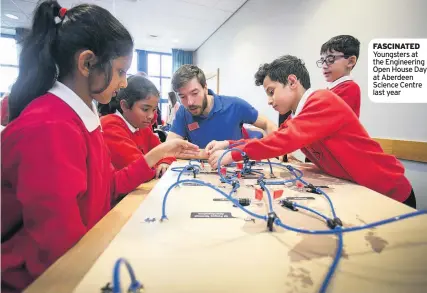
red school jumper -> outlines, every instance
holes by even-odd
[[[259,160],[276,157],[299,149],[318,167],[324,172],[332,176],[352,181],[401,202],[407,199],[411,191],[411,185],[404,174],[405,170],[403,166],[394,156],[385,154],[379,144],[371,139],[351,108],[340,98],[329,90],[321,90],[315,91],[307,90],[301,100],[293,117],[286,120],[277,131],[261,139],[247,141],[246,145],[236,146],[245,152],[250,159]],[[241,152],[233,151],[232,156],[234,161],[242,160]]]
[[[116,112],[115,114],[110,114],[102,117],[101,122],[104,139],[110,151],[112,163],[116,169],[120,169],[126,167],[132,162],[142,157],[155,147],[161,144],[158,136],[153,133],[151,126],[140,129],[135,128],[127,122],[120,112]],[[172,157],[168,157],[163,159],[156,163],[157,166],[162,163],[171,164],[176,159]],[[150,168],[145,171],[151,174],[151,178],[150,179],[154,177],[156,173],[155,169]]]
[[[336,94],[346,102],[354,112],[358,118],[360,117],[361,93],[359,85],[355,82],[353,80],[350,76],[343,76],[330,84],[328,87],[332,92]]]
[[[111,164],[110,158],[103,139],[98,116],[70,89],[57,81],[50,92],[36,99],[27,106],[20,116],[7,126],[1,133],[1,179],[2,183],[1,192],[1,229],[2,233],[1,256],[2,292],[20,292],[77,242],[110,210],[110,202],[119,196],[130,192],[143,182],[149,179],[146,161],[142,158],[120,171],[115,171]]]

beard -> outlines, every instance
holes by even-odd
[[[202,104],[201,106],[194,106],[188,107],[189,110],[193,110],[200,109],[200,111],[196,114],[192,114],[194,113],[190,112],[191,113],[193,117],[197,117],[201,116],[206,109],[208,104],[207,95],[205,94],[203,99]]]

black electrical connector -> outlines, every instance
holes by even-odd
[[[298,211],[299,210],[295,207],[293,202],[285,199],[280,201],[283,208],[284,207],[294,211]]]
[[[304,186],[306,189],[306,191],[312,193],[317,194],[321,194],[321,193],[318,189],[317,187],[310,183]]]
[[[338,226],[342,226],[342,221],[337,217],[333,219],[328,219],[327,222],[327,224],[330,229],[334,229]]]
[[[268,229],[271,233],[273,230],[273,225],[275,221],[277,218],[277,216],[275,212],[270,212],[268,213],[267,224]]]
[[[343,225],[341,220],[339,219],[341,218],[336,217],[335,219],[334,217],[334,221],[336,224],[337,225],[342,227]]]
[[[328,227],[331,229],[335,229],[336,225],[335,221],[332,219],[328,219],[327,222]]]
[[[233,180],[232,183],[232,188],[235,189],[240,187],[240,185],[238,181],[237,180]]]
[[[241,206],[249,206],[251,204],[251,200],[248,198],[239,198],[238,201]],[[236,205],[232,205],[235,207],[236,207]]]

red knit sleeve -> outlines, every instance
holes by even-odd
[[[321,90],[312,94],[308,99],[303,109],[299,115],[281,125],[280,129],[261,139],[251,140],[241,148],[246,153],[249,158],[256,160],[271,158],[290,153],[329,135],[331,135],[345,125],[349,115],[350,111],[338,97],[329,91]],[[240,152],[234,151],[232,155],[234,161],[241,161],[242,157]]]
[[[360,116],[360,112],[361,96],[360,88],[356,83],[352,81],[348,81],[341,84],[331,89],[331,91],[338,95],[341,98],[347,103],[356,115],[358,117]]]

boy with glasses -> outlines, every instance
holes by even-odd
[[[329,89],[343,99],[351,108],[358,117],[360,116],[360,110],[361,98],[360,89],[357,83],[352,80],[350,73],[356,64],[359,56],[360,42],[352,36],[348,35],[340,35],[332,38],[322,45],[321,50],[321,58],[317,62],[317,66],[322,69],[326,81],[329,82],[328,89]]]

